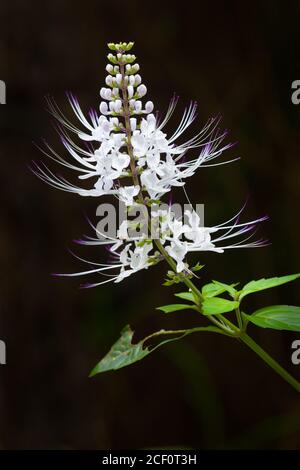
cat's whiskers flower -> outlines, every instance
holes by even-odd
[[[69,120],[51,97],[47,98],[50,113],[57,121],[56,129],[70,160],[60,155],[46,142],[43,153],[53,161],[75,173],[79,182],[74,184],[54,173],[44,164],[33,163],[33,172],[41,179],[53,187],[83,196],[99,197],[110,194],[128,207],[141,203],[149,209],[151,201],[158,201],[174,187],[183,187],[187,179],[196,173],[199,168],[224,164],[237,160],[214,162],[233,144],[224,142],[228,132],[219,130],[220,116],[208,120],[200,131],[186,141],[179,142],[197,118],[197,103],[192,101],[185,109],[177,127],[169,137],[164,129],[174,114],[178,101],[178,97],[173,97],[162,120],[153,114],[154,106],[152,101],[143,102],[148,91],[143,82],[135,56],[129,53],[134,43],[109,44],[114,53],[109,53],[105,85],[100,90],[99,112],[92,109],[85,115],[76,97],[71,92],[67,95],[71,108],[80,124],[80,129]],[[178,273],[193,275],[187,260],[189,252],[210,251],[222,253],[229,248],[256,247],[265,245],[263,240],[251,241],[257,224],[266,219],[262,218],[246,223],[239,223],[239,213],[228,221],[213,227],[203,227],[199,217],[193,209],[185,212],[185,219],[177,218],[169,211],[161,213],[162,219],[159,224],[160,234],[159,241],[176,264]],[[97,237],[85,237],[75,242],[82,245],[107,246],[115,260],[110,264],[93,263],[79,259],[92,265],[92,269],[65,275],[70,276],[80,276],[88,274],[101,274],[110,278],[102,282],[119,282],[132,274],[156,264],[162,259],[162,254],[155,249],[156,242],[149,236],[128,236],[126,223],[121,224],[115,236],[109,236],[102,233],[89,222]],[[227,241],[245,234],[250,236],[227,246]],[[188,151],[201,152],[187,159]],[[77,144],[74,134],[82,144]],[[97,282],[89,287],[102,284]]]

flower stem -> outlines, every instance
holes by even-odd
[[[135,186],[139,186],[140,184],[136,168],[135,162],[135,158],[132,145],[131,138],[131,134],[130,115],[129,102],[126,84],[125,81],[125,67],[123,63],[119,62],[120,71],[122,76],[122,86],[121,84],[122,95],[121,100],[123,105],[124,111],[125,130],[126,134],[127,142],[127,148],[130,159],[130,165],[132,176],[133,182]],[[142,192],[140,188],[139,197],[143,200]]]
[[[209,321],[210,321],[216,325],[228,334],[235,334],[235,330],[239,330],[235,326],[226,319],[222,318],[223,322],[225,319],[225,324],[221,322],[212,315],[207,317]],[[156,239],[155,242],[156,245],[159,250],[172,269],[176,272],[176,265],[175,261],[171,258],[161,243],[160,240]],[[202,294],[199,290],[190,279],[182,275],[181,278],[186,285],[195,295],[200,301],[203,297]]]
[[[265,351],[249,336],[245,333],[242,333],[239,338],[251,349],[267,364],[276,372],[287,382],[297,391],[300,392],[300,383],[293,377],[276,361]]]

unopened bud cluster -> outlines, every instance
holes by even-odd
[[[121,43],[108,43],[108,47],[110,50],[117,51],[127,51],[131,50],[134,44],[134,42],[128,42],[130,43],[123,42],[119,42]]]
[[[110,63],[106,66],[107,75],[105,81],[108,88],[102,87],[100,91],[100,95],[103,100],[100,104],[100,112],[105,115],[121,116],[125,115],[124,103],[125,99],[128,103],[128,111],[129,115],[137,115],[148,114],[152,112],[154,107],[151,101],[146,102],[144,109],[141,99],[146,95],[147,91],[146,85],[142,84],[142,79],[138,72],[140,68],[138,63],[134,63],[137,57],[131,54],[125,53],[133,47],[133,42],[127,43],[109,43],[108,46],[116,54],[108,53],[108,59]]]

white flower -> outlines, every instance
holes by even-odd
[[[162,182],[157,176],[155,172],[149,169],[146,169],[141,175],[141,181],[142,185],[146,188],[149,195],[151,199],[157,199],[160,195],[165,194],[168,190],[169,192],[170,188],[166,188],[164,187]]]
[[[78,135],[80,139],[88,141],[92,141],[92,140],[101,142],[106,139],[109,139],[110,133],[113,127],[112,122],[108,120],[105,116],[101,115],[99,116],[97,127],[93,128],[92,127],[91,134],[84,133],[80,131]]]
[[[134,199],[135,196],[139,193],[140,187],[138,186],[132,186],[121,187],[118,192],[120,200],[126,204],[126,206],[128,206],[133,205]]]
[[[146,269],[150,266],[150,262],[149,255],[153,248],[152,242],[146,243],[142,246],[135,245],[133,249],[131,244],[127,245],[120,254],[120,261],[122,262],[122,266],[119,275],[116,277],[115,282],[120,282],[125,278],[136,272],[141,270]]]
[[[106,87],[101,87],[100,94],[103,100],[100,104],[100,116],[93,109],[86,118],[76,98],[70,94],[68,96],[70,104],[84,131],[79,129],[68,120],[53,101],[49,100],[50,111],[58,121],[63,144],[73,161],[69,161],[60,156],[47,144],[45,154],[61,165],[78,173],[78,179],[83,180],[95,178],[91,187],[82,187],[69,183],[65,178],[57,176],[45,167],[36,165],[34,171],[40,178],[56,188],[86,196],[98,196],[106,194],[114,194],[131,205],[138,191],[131,198],[131,189],[127,189],[127,183],[122,187],[114,182],[121,177],[127,176],[130,159],[126,140],[130,139],[136,164],[141,174],[142,191],[152,199],[160,198],[174,186],[184,186],[186,178],[192,176],[200,166],[206,166],[209,161],[221,155],[230,145],[220,148],[226,133],[220,133],[217,128],[219,120],[211,119],[197,135],[183,143],[177,144],[178,140],[196,118],[196,104],[192,103],[185,111],[176,131],[169,138],[163,129],[175,110],[177,100],[173,98],[164,119],[159,124],[152,113],[153,105],[152,101],[147,102],[144,109],[141,99],[147,94],[147,89],[138,73],[139,65],[128,63],[123,70],[120,65],[109,64],[106,68],[109,74],[106,78]],[[130,114],[130,138],[125,134],[123,90],[125,84]],[[200,155],[188,161],[181,161],[187,150],[201,148]],[[84,143],[82,147],[73,141],[67,131],[73,132]],[[134,56],[121,54],[119,60],[131,60]]]
[[[175,218],[173,214],[169,211],[168,214],[168,222],[167,220],[168,227],[172,235],[172,239],[174,239],[177,241],[180,239],[185,232],[185,227],[181,220]]]
[[[268,217],[263,217],[259,219],[246,223],[241,224],[237,222],[239,214],[232,219],[222,224],[212,227],[205,227],[201,226],[200,218],[196,212],[192,210],[185,213],[188,219],[187,225],[180,219],[175,218],[171,211],[165,211],[164,216],[164,227],[168,226],[169,231],[166,235],[162,235],[163,242],[168,253],[177,262],[177,272],[181,272],[184,269],[189,271],[187,260],[184,259],[189,252],[210,251],[218,253],[223,253],[225,249],[240,248],[246,248],[264,246],[266,241],[260,240],[249,243],[249,239],[254,235],[256,226],[260,222],[264,221]],[[219,246],[215,243],[223,242],[230,238],[238,237],[248,232],[251,234],[246,238],[230,245],[225,245]],[[212,234],[221,231],[226,231],[222,234],[212,240]],[[228,225],[232,220],[236,220],[234,224]]]
[[[214,227],[202,227],[200,217],[192,210],[186,211],[187,223],[183,223],[182,218],[177,218],[171,210],[164,210],[158,209],[151,214],[159,226],[159,238],[168,254],[176,263],[176,272],[180,273],[184,272],[192,275],[187,258],[188,254],[192,252],[212,251],[218,253],[223,253],[225,249],[246,248],[265,246],[265,240],[249,241],[254,234],[256,225],[268,217],[264,217],[247,223],[237,223],[241,211],[231,219]],[[94,284],[84,286],[91,287],[112,281],[119,282],[134,273],[159,262],[161,258],[159,254],[153,251],[153,242],[142,235],[131,239],[128,232],[128,221],[124,220],[120,226],[116,238],[109,238],[99,233],[95,227],[97,238],[88,237],[87,240],[79,240],[78,243],[86,245],[111,245],[110,250],[116,260],[111,264],[88,263],[94,266],[92,270],[71,274],[64,274],[68,276],[78,276],[96,273],[106,275],[106,271],[120,270],[115,274],[111,275],[110,279]],[[247,237],[230,245],[223,242],[229,239],[239,237],[248,233]],[[211,235],[217,232],[223,232],[213,240]],[[122,250],[118,253],[118,249],[123,246]],[[215,245],[223,241],[221,246]]]
[[[152,155],[154,153],[160,154],[161,153],[171,153],[178,154],[182,151],[177,149],[172,145],[170,146],[166,138],[166,134],[156,127],[156,120],[153,114],[149,114],[146,119],[141,119],[140,130],[133,131],[132,143],[135,153],[136,157],[147,157],[148,154]]]
[[[187,210],[185,213],[188,219],[189,224],[184,226],[184,234],[187,239],[193,242],[195,246],[201,247],[203,251],[218,251],[211,241],[211,233],[217,232],[218,228],[209,228],[201,226],[200,217],[195,211],[191,211]]]
[[[171,257],[176,261],[177,265],[177,272],[179,273],[183,271],[186,267],[184,261],[183,261],[187,253],[187,243],[185,242],[179,242],[177,239],[176,241],[172,241],[170,245],[166,247],[166,250]]]
[[[220,118],[210,119],[194,137],[182,142],[181,137],[196,119],[197,104],[192,102],[185,110],[176,130],[169,136],[165,131],[165,127],[176,109],[177,99],[171,101],[165,117],[160,121],[152,114],[154,107],[152,101],[143,102],[147,89],[138,73],[139,65],[134,62],[135,56],[126,53],[119,44],[116,55],[109,53],[108,58],[111,62],[106,68],[105,86],[100,89],[101,100],[98,112],[91,110],[86,117],[75,97],[69,93],[68,97],[72,110],[80,123],[81,129],[71,123],[52,100],[48,100],[50,111],[57,120],[60,137],[68,158],[61,157],[47,142],[43,151],[48,157],[67,169],[74,171],[80,184],[69,183],[63,176],[58,176],[45,166],[35,164],[34,172],[44,181],[56,188],[83,196],[98,197],[104,195],[113,195],[128,206],[132,206],[138,201],[150,206],[152,200],[160,199],[174,187],[183,186],[187,178],[195,174],[199,167],[219,165],[229,162],[210,163],[232,145],[223,143],[227,133],[218,130]],[[158,210],[155,217],[160,241],[167,253],[176,263],[177,273],[192,275],[187,260],[188,253],[199,251],[211,251],[220,253],[229,248],[264,246],[264,241],[249,242],[257,223],[266,219],[262,218],[244,224],[238,223],[238,215],[225,223],[211,227],[204,227],[195,211],[185,211],[186,221],[176,217],[171,210]],[[120,226],[115,237],[109,237],[96,232],[97,238],[87,237],[78,243],[86,245],[108,245],[114,258],[113,264],[90,263],[94,269],[69,275],[78,276],[93,273],[105,274],[109,279],[91,286],[112,281],[117,282],[160,261],[161,256],[153,247],[152,241],[143,234],[142,237],[128,235],[128,225],[125,220]],[[249,233],[249,237],[229,245],[227,240]],[[188,152],[196,152],[193,156],[186,158]],[[76,135],[74,140],[70,133]]]
[[[117,230],[117,235],[118,239],[123,240],[128,240],[128,222],[129,221],[125,220],[120,224],[118,231]]]
[[[114,152],[114,154],[112,154],[112,167],[117,170],[118,170],[119,174],[119,177],[122,173],[122,169],[123,170],[128,167],[130,162],[130,158],[128,154],[123,153],[119,152]]]
[[[126,245],[120,253],[114,252],[115,256],[120,261],[112,265],[102,265],[100,267],[93,269],[88,272],[79,273],[68,275],[70,276],[83,275],[91,273],[100,273],[105,274],[104,271],[111,270],[120,269],[118,273],[111,275],[110,279],[94,284],[86,284],[82,286],[88,288],[97,286],[108,282],[112,282],[118,283],[133,274],[144,269],[148,269],[151,265],[155,255],[149,256],[153,248],[152,242],[150,242],[141,247],[130,243]]]

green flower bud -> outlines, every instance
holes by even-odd
[[[108,43],[107,45],[109,49],[115,51],[116,49],[116,45],[113,43]]]
[[[107,58],[111,63],[115,64],[119,63],[118,62],[116,58],[113,54],[109,53],[111,54],[108,54]]]
[[[129,42],[127,45],[126,49],[127,51],[131,50],[134,45],[134,42]]]

